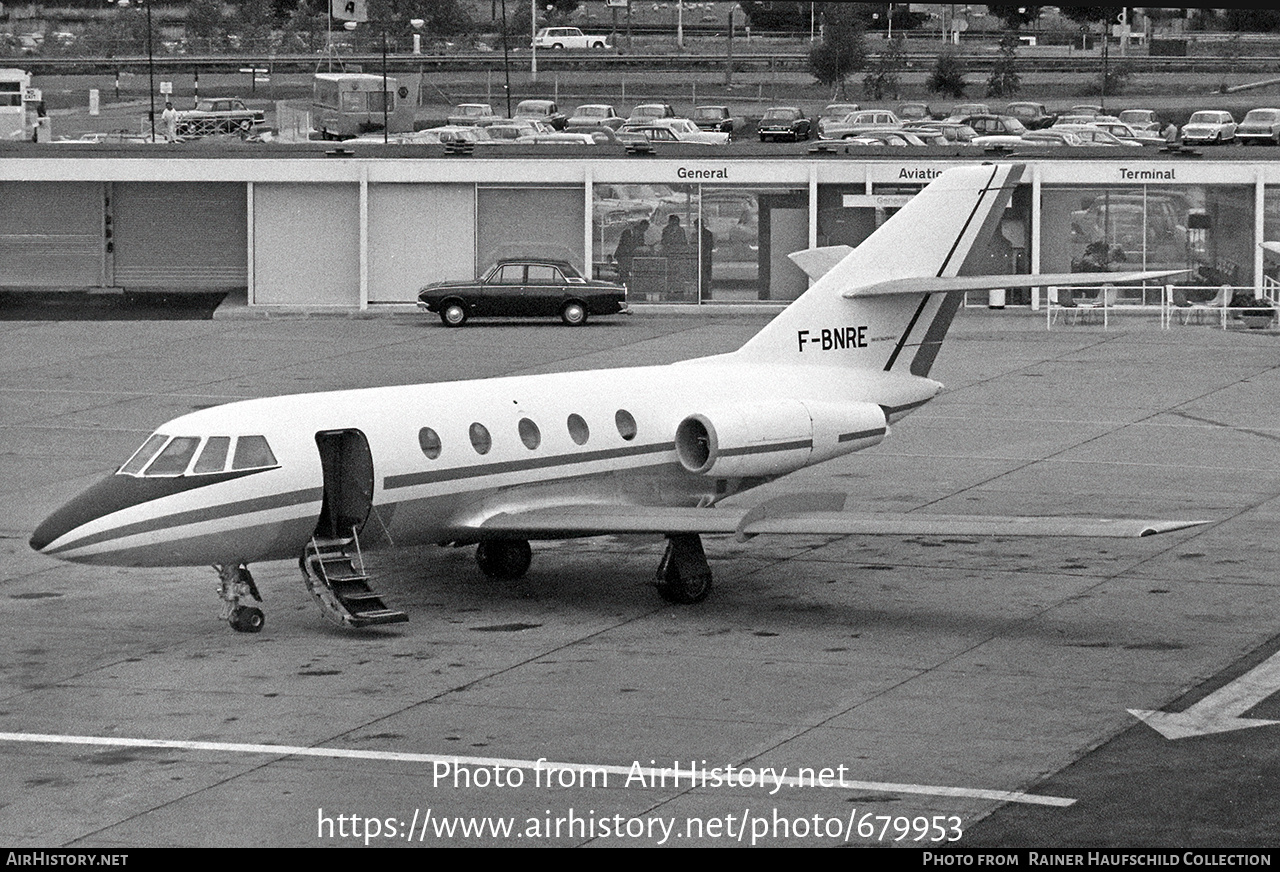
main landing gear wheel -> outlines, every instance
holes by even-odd
[[[261,631],[265,621],[263,612],[255,607],[241,605],[241,599],[250,597],[260,603],[262,600],[251,574],[244,564],[214,566],[219,576],[219,597],[223,602],[222,619],[227,621],[233,629],[239,632],[256,633]]]
[[[476,558],[479,567],[486,576],[493,579],[508,580],[522,578],[531,565],[532,551],[527,540],[489,540],[480,542],[477,547]]]
[[[712,574],[698,534],[680,534],[668,536],[668,543],[657,572],[656,586],[660,595],[668,602],[679,604],[696,604],[706,599],[712,588]]]
[[[230,626],[238,632],[255,633],[260,632],[265,622],[264,614],[260,609],[253,607],[239,606],[234,609],[229,620]]]
[[[466,321],[468,316],[464,307],[460,304],[450,304],[441,310],[440,316],[443,323],[447,327],[461,327]]]

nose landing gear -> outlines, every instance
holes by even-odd
[[[218,594],[223,603],[221,619],[228,621],[231,627],[239,632],[257,633],[261,631],[265,621],[263,611],[255,607],[241,605],[240,600],[251,596],[257,603],[262,600],[251,574],[244,564],[213,566],[219,576],[219,587]]]

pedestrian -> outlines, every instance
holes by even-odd
[[[649,222],[642,219],[622,231],[614,253],[614,257],[620,282],[626,283],[630,277],[633,260],[637,252],[644,244],[645,235],[649,226]]]
[[[1162,131],[1162,135],[1166,143],[1174,143],[1178,137],[1177,127],[1171,122],[1167,122]]]
[[[714,238],[712,233],[706,225],[695,219],[694,224],[695,233],[699,240],[699,257],[701,292],[703,298],[709,298],[711,294],[712,266],[712,253],[714,245]]]
[[[173,143],[177,141],[177,131],[178,113],[171,101],[166,101],[165,108],[161,114],[161,119],[164,129],[166,142]]]
[[[688,246],[688,241],[678,215],[671,214],[661,236],[661,243],[664,253],[677,253]]]

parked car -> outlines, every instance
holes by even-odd
[[[757,125],[758,134],[761,142],[783,139],[794,141],[809,140],[812,130],[812,123],[799,107],[791,106],[776,106],[766,109]]]
[[[820,136],[824,125],[841,121],[852,113],[859,111],[861,107],[856,103],[830,103],[818,115],[815,121],[815,128]]]
[[[878,128],[901,128],[903,124],[892,111],[884,110],[862,110],[850,114],[838,121],[820,126],[818,136],[823,139],[841,139],[858,135],[861,131]]]
[[[1164,129],[1165,123],[1154,109],[1123,109],[1117,116],[1118,120],[1128,125],[1136,131],[1152,131],[1160,134]]]
[[[457,105],[447,117],[448,124],[463,126],[485,126],[505,120],[496,115],[491,105],[487,103],[463,103]]]
[[[512,144],[529,140],[535,135],[551,132],[555,129],[544,123],[525,120],[503,120],[498,123],[477,129],[479,134],[477,144],[481,145],[492,144],[503,145]]]
[[[419,292],[417,306],[438,315],[446,327],[460,327],[473,317],[526,317],[559,316],[566,325],[577,326],[586,322],[589,316],[608,315],[626,311],[625,287],[617,283],[585,279],[567,260],[521,259],[501,259],[479,281],[455,281],[430,283]]]
[[[1020,137],[1024,146],[1046,146],[1053,147],[1060,146],[1081,147],[1087,144],[1070,129],[1065,129],[1055,126],[1035,131],[1028,131]]]
[[[1280,145],[1280,109],[1272,108],[1256,108],[1249,111],[1241,121],[1236,130],[1236,137],[1243,145],[1256,144],[1265,144]]]
[[[700,130],[690,119],[676,118],[656,119],[649,125],[631,127],[627,132],[642,134],[649,142],[666,142],[689,143],[703,145],[727,145],[731,136],[727,133]]]
[[[928,120],[933,119],[934,113],[928,104],[923,102],[907,102],[899,105],[895,111],[898,118],[905,123],[920,120]]]
[[[945,144],[945,140],[940,141],[927,142],[924,137],[936,138],[942,135],[934,131],[930,131],[926,128],[914,130],[886,128],[880,129],[865,130],[855,136],[843,138],[843,142],[852,145],[883,146],[896,147],[924,146],[931,144]]]
[[[732,133],[740,131],[744,125],[744,120],[733,115],[729,107],[722,105],[704,105],[695,108],[691,119],[700,129],[721,132]]]
[[[1220,144],[1235,141],[1237,126],[1231,113],[1221,110],[1202,110],[1193,113],[1180,131],[1180,140],[1185,144]]]
[[[1086,116],[1091,118],[1106,114],[1105,109],[1101,106],[1090,104],[1079,104],[1071,107],[1059,113],[1059,116]]]
[[[954,106],[947,115],[947,120],[952,120],[975,115],[988,115],[993,114],[989,105],[984,103],[965,103]]]
[[[567,121],[565,129],[570,130],[585,127],[607,127],[616,131],[626,120],[619,115],[611,104],[585,104],[577,107]]]
[[[1164,145],[1165,141],[1158,131],[1143,130],[1139,131],[1118,120],[1105,120],[1101,119],[1093,121],[1091,126],[1097,127],[1107,132],[1125,144],[1136,144],[1142,146],[1154,146],[1158,147]]]
[[[1020,136],[1029,131],[1017,118],[1008,115],[988,114],[973,115],[957,117],[953,119],[972,128],[979,136],[998,135]]]
[[[1021,101],[1011,103],[1006,106],[1004,114],[1016,118],[1029,130],[1043,129],[1052,125],[1057,116],[1053,113],[1042,103]]]
[[[246,133],[265,123],[265,110],[249,108],[241,98],[210,98],[200,100],[194,109],[177,112],[176,135],[187,137],[239,132]]]
[[[528,99],[520,102],[512,114],[512,120],[532,119],[547,122],[557,130],[563,130],[567,123],[567,115],[560,111],[556,103],[550,100],[540,99]]]
[[[1073,133],[1089,146],[1115,147],[1140,147],[1141,143],[1135,140],[1123,141],[1098,125],[1092,124],[1065,125],[1055,125],[1054,129]]]
[[[948,145],[969,144],[977,134],[972,128],[963,123],[951,121],[925,121],[908,122],[904,125],[904,129],[912,132],[921,131],[934,131],[946,138]]]
[[[648,103],[635,106],[623,125],[623,129],[632,126],[646,125],[659,118],[671,118],[678,117],[670,103]]]
[[[536,48],[557,50],[568,49],[609,49],[607,37],[600,35],[587,35],[578,27],[547,27],[539,30],[535,35],[533,44]]]

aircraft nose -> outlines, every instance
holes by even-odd
[[[67,503],[47,517],[35,530],[30,538],[29,543],[34,550],[44,553],[55,553],[71,541],[67,535],[91,521],[136,503],[140,495],[130,492],[136,489],[129,486],[133,480],[127,477],[109,475]]]

